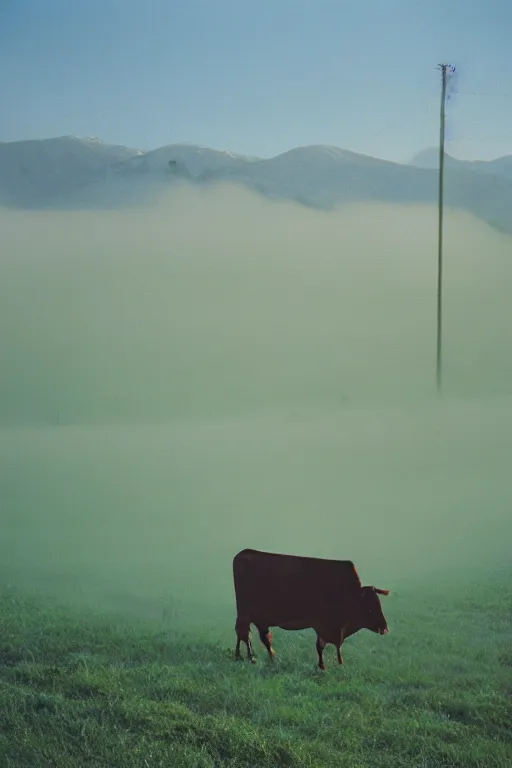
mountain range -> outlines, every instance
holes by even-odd
[[[351,202],[375,201],[389,203],[436,203],[438,194],[438,151],[430,148],[420,153],[407,165],[391,162],[325,145],[299,147],[267,159],[237,154],[189,144],[173,144],[149,151],[107,144],[97,139],[84,139],[67,136],[50,139],[0,143],[0,206],[27,209],[109,209],[151,204],[168,189],[179,183],[211,185],[227,181],[250,189],[270,199],[293,200],[303,205],[326,210]],[[446,155],[445,205],[472,213],[498,229],[512,233],[512,155],[489,161],[462,161]]]

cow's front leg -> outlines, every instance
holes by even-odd
[[[323,659],[323,652],[326,644],[324,640],[317,634],[316,648],[318,655],[319,661],[318,665],[321,670],[325,670],[325,667]]]
[[[255,659],[251,641],[250,638],[250,622],[237,617],[235,628],[237,636],[237,642],[235,652],[235,659],[241,659],[240,648],[240,642],[243,641],[247,648],[247,657],[250,662],[255,664]]]

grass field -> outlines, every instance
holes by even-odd
[[[447,403],[443,406],[334,412],[292,420],[273,416],[235,421],[148,426],[4,429],[0,434],[1,535],[0,547],[0,767],[161,766],[345,766],[349,768],[504,768],[512,764],[512,581],[507,555],[510,538],[510,410],[505,403]],[[322,556],[353,557],[363,582],[392,590],[381,602],[391,631],[384,638],[363,630],[344,645],[345,666],[338,668],[333,647],[328,648],[325,673],[319,671],[312,632],[274,632],[278,659],[272,667],[256,636],[257,665],[234,662],[235,618],[231,560],[237,549],[248,546]]]
[[[332,646],[326,656],[327,671],[318,671],[312,633],[274,632],[279,659],[271,666],[257,640],[257,665],[233,661],[233,609],[191,607],[188,622],[177,606],[163,606],[162,619],[138,619],[119,611],[100,614],[84,604],[79,609],[43,596],[4,587],[0,599],[0,766],[15,766],[276,766],[419,767],[504,768],[512,763],[512,687],[511,616],[512,590],[495,583],[484,586],[466,585],[447,590],[402,592],[387,598],[385,610],[391,633],[384,638],[363,631],[345,643],[345,667],[338,667]]]

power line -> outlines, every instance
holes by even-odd
[[[464,95],[471,96],[481,97],[496,98],[503,98],[512,99],[512,93],[495,92],[471,91],[463,91],[456,89],[454,91],[454,96]]]

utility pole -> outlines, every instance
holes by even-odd
[[[439,171],[438,235],[438,269],[437,292],[437,361],[436,370],[437,390],[440,394],[442,383],[442,288],[443,266],[443,205],[444,183],[444,164],[445,154],[444,150],[445,140],[445,110],[448,76],[454,72],[455,68],[448,64],[440,64],[438,68],[441,70],[442,78],[440,117]]]

